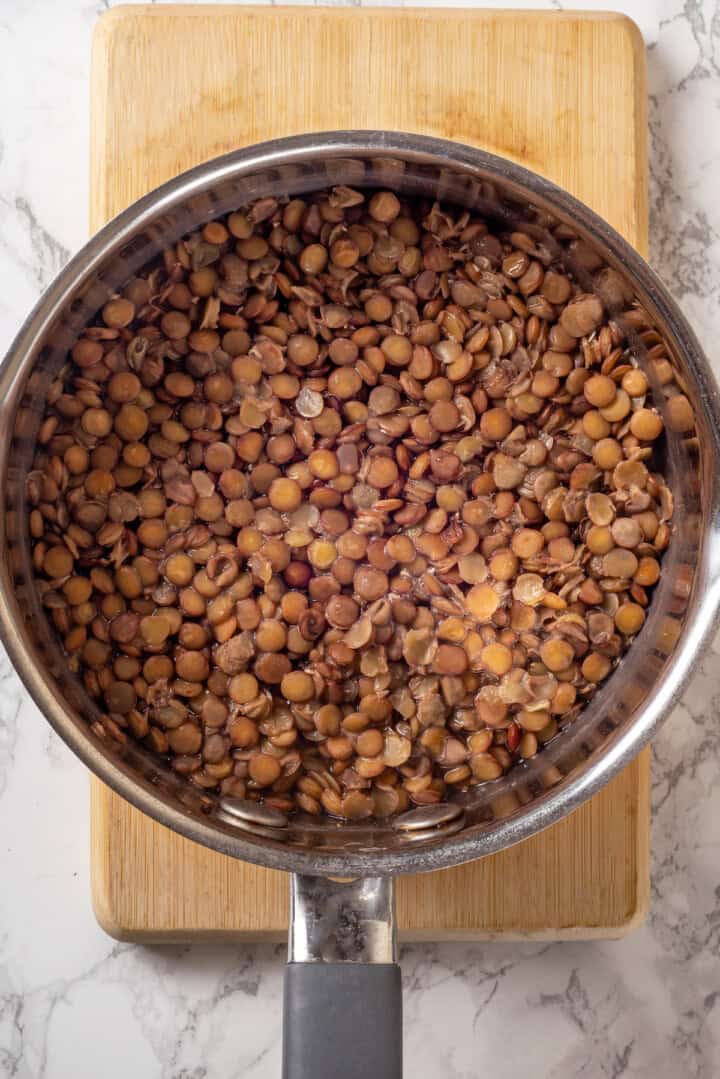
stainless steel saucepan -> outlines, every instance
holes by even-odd
[[[720,403],[715,382],[693,334],[663,285],[636,252],[600,218],[556,186],[512,163],[469,147],[433,138],[383,132],[336,132],[278,140],[236,152],[191,170],[134,204],[95,236],[59,275],[22,327],[0,371],[0,444],[1,506],[0,631],[16,669],[43,714],[84,763],[119,794],[170,829],[225,854],[293,874],[289,965],[286,972],[284,1073],[288,1079],[335,1076],[397,1079],[401,1072],[400,969],[396,966],[393,875],[429,871],[481,857],[531,836],[578,807],[630,761],[666,718],[716,621],[720,592],[718,531]],[[191,788],[148,751],[134,745],[122,750],[89,729],[97,707],[70,673],[33,587],[25,483],[48,386],[80,331],[117,287],[181,235],[262,195],[293,196],[338,184],[390,187],[407,195],[428,195],[475,209],[510,230],[521,229],[556,252],[587,290],[596,288],[617,318],[635,305],[628,327],[640,363],[666,355],[696,414],[695,430],[668,431],[666,461],[676,508],[672,537],[646,625],[617,670],[578,719],[534,758],[497,780],[398,820],[341,824],[328,818],[291,817],[254,804],[223,802]],[[658,404],[665,398],[656,382]]]

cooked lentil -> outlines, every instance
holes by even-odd
[[[268,198],[186,237],[106,304],[75,345],[52,387],[28,489],[33,556],[41,597],[75,671],[102,712],[95,731],[117,740],[140,739],[199,788],[354,820],[442,801],[448,790],[491,781],[536,752],[574,719],[641,629],[671,531],[672,500],[653,449],[665,427],[622,331],[596,295],[582,292],[529,235],[499,234],[465,210],[341,188],[290,201]],[[667,391],[666,425],[681,435],[693,430],[693,412],[654,353],[655,376]]]

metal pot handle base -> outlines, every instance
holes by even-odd
[[[283,1034],[283,1079],[334,1079],[342,1073],[344,1079],[402,1079],[402,1011],[401,974],[397,959],[394,881],[390,878],[370,878],[339,880],[293,874],[291,881],[291,912],[288,965],[285,972]]]

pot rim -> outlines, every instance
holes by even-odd
[[[532,836],[573,811],[615,776],[647,743],[674,706],[714,628],[720,600],[718,545],[710,541],[718,530],[718,461],[720,453],[720,400],[715,380],[694,334],[666,288],[641,256],[603,219],[560,187],[515,163],[482,150],[441,138],[392,132],[334,131],[276,139],[226,154],[188,170],[135,202],[96,233],[60,272],[26,319],[0,368],[0,411],[8,432],[37,343],[78,289],[135,233],[165,211],[219,184],[258,170],[294,164],[319,157],[386,156],[419,163],[451,165],[469,174],[498,180],[588,232],[609,257],[624,268],[685,361],[695,381],[715,453],[708,452],[712,498],[701,556],[707,583],[663,679],[629,725],[557,785],[519,812],[485,830],[477,826],[417,847],[389,850],[329,852],[320,847],[304,850],[218,826],[217,820],[193,815],[101,748],[100,741],[77,725],[16,630],[18,610],[8,573],[0,574],[0,634],[14,666],[35,703],[60,736],[91,771],[134,806],[180,834],[227,855],[272,868],[317,875],[372,875],[427,871],[456,865],[500,850]],[[4,518],[0,523],[4,542]]]

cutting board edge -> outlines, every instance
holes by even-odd
[[[93,913],[100,927],[111,937],[119,941],[143,944],[168,944],[218,940],[277,943],[286,939],[282,930],[240,930],[209,926],[176,927],[163,930],[144,928],[140,921],[119,921],[117,905],[113,902],[115,887],[107,838],[113,829],[111,822],[113,802],[125,807],[123,800],[98,778],[90,775],[91,824],[91,898]],[[400,943],[506,940],[510,941],[543,940],[573,941],[623,938],[642,926],[648,915],[650,892],[649,860],[650,856],[650,774],[651,750],[647,746],[633,762],[638,775],[638,806],[635,832],[637,842],[634,898],[623,919],[615,924],[567,924],[527,931],[498,929],[399,929]]]
[[[118,4],[100,14],[94,25],[93,34],[98,37],[113,30],[115,22],[123,22],[128,19],[157,18],[161,19],[173,16],[202,18],[219,17],[236,18],[240,10],[243,14],[272,11],[279,14],[303,12],[303,17],[322,19],[327,17],[353,19],[358,12],[389,19],[400,17],[414,19],[419,17],[436,18],[441,11],[443,19],[479,16],[485,19],[522,22],[531,19],[536,21],[616,23],[625,27],[639,49],[644,51],[644,43],[639,26],[631,17],[622,12],[609,10],[541,9],[471,8],[460,5],[444,7],[424,6],[332,6],[320,4],[237,4],[228,2],[215,4],[180,3],[175,4],[137,3]]]

